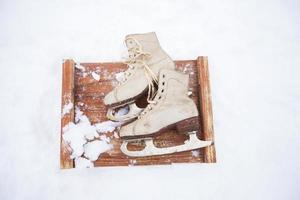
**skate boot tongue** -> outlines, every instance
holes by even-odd
[[[134,70],[137,68],[141,67],[144,69],[145,77],[147,78],[148,84],[148,96],[147,100],[150,104],[150,102],[153,98],[155,95],[155,82],[157,85],[158,81],[156,75],[151,69],[147,63],[150,58],[151,60],[151,53],[150,53],[143,51],[143,47],[141,43],[133,36],[127,36],[125,40],[126,45],[128,49],[128,53],[129,57],[124,63],[128,65],[128,70],[124,72],[125,77],[123,81],[124,84],[126,81],[132,73],[132,70]]]
[[[116,108],[136,100],[139,97],[144,94],[149,90],[148,100],[152,100],[155,95],[156,88],[155,87],[160,69],[164,68],[173,69],[175,68],[174,62],[172,60],[161,47],[155,33],[151,32],[152,33],[137,34],[133,34],[125,36],[125,43],[127,47],[127,51],[126,56],[129,56],[122,62],[128,66],[128,68],[125,72],[122,72],[122,78],[118,78],[118,85],[111,91],[105,96],[104,101],[105,105]]]
[[[139,34],[135,34],[127,35],[125,38],[125,43],[129,51],[134,48],[138,47],[141,51],[149,53],[149,55],[156,55],[150,58],[152,59],[146,60],[150,63],[155,63],[162,59],[166,57],[165,53],[162,53],[162,51],[157,37],[155,33],[154,32],[150,32],[150,33]]]
[[[125,43],[127,47],[128,55],[128,60],[132,62],[131,63],[134,61],[141,60],[145,62],[151,58],[151,53],[146,51],[144,51],[143,44],[141,44],[138,40],[133,37],[127,36],[125,39]]]

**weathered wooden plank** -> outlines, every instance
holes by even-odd
[[[126,65],[122,63],[81,63],[83,67],[74,68],[74,62],[72,62],[73,78],[73,92],[71,96],[74,97],[73,102],[90,120],[92,124],[98,123],[107,120],[106,115],[107,109],[103,103],[103,99],[106,94],[114,88],[117,83],[114,75],[127,69]],[[153,156],[141,158],[131,158],[123,154],[120,150],[121,140],[115,137],[113,133],[105,134],[110,138],[114,148],[110,151],[101,155],[98,160],[94,162],[94,166],[117,166],[140,165],[152,165],[177,163],[214,162],[214,148],[209,150],[205,149],[177,153],[168,155],[158,156]],[[203,126],[202,131],[199,131],[199,137],[206,139],[212,137],[212,131],[206,131],[210,125],[208,124],[210,118],[203,117],[204,114],[209,115],[213,113],[208,112],[211,107],[210,99],[206,99],[203,103],[201,98],[208,98],[201,92],[206,90],[209,85],[201,82],[208,80],[205,75],[201,75],[203,69],[203,58],[201,57],[195,60],[176,61],[176,69],[190,75],[189,90],[191,93],[190,97],[193,99],[199,108],[200,112],[201,125]],[[155,145],[159,147],[166,146],[172,146],[181,144],[188,138],[184,135],[176,134],[175,130],[171,130],[155,138]],[[143,143],[132,143],[128,145],[129,150],[143,149]],[[100,80],[95,80],[91,74],[94,72],[100,75]],[[69,63],[65,62],[63,68],[68,68]],[[70,159],[65,157],[64,158],[70,164]],[[72,110],[73,114],[73,119],[68,119],[74,121],[74,110]],[[63,80],[63,84],[71,84]],[[68,73],[72,73],[70,69]],[[68,165],[68,166],[73,167],[73,165]],[[68,156],[66,152],[64,155]]]
[[[208,66],[208,58],[206,57],[198,57],[197,62],[198,71],[199,89],[200,109],[201,111],[202,121],[201,125],[203,134],[203,139],[208,140],[213,140],[214,138],[213,127],[213,122],[212,105],[211,101],[210,84]],[[213,145],[204,148],[204,161],[208,163],[216,162],[215,149],[214,143]]]
[[[74,103],[74,61],[72,60],[66,60],[63,62],[62,73],[62,89],[61,110],[61,132],[60,153],[60,166],[62,169],[73,168],[74,166],[74,162],[70,158],[70,147],[65,142],[62,137],[63,133],[63,127],[64,127],[69,123],[74,121],[74,107],[71,109],[69,113],[64,114],[63,111],[64,106],[70,103]]]

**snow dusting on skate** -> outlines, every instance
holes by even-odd
[[[96,161],[101,154],[112,149],[114,147],[110,143],[110,138],[103,134],[109,132],[113,132],[117,127],[121,125],[121,123],[114,122],[110,121],[107,121],[93,125],[90,122],[86,115],[85,116],[81,110],[77,107],[76,108],[75,123],[71,122],[63,128],[63,138],[70,146],[72,150],[71,155],[71,159],[75,159],[75,167],[77,168],[76,162],[81,169],[83,165],[84,166],[89,167],[91,166],[88,161]],[[83,156],[89,160],[87,161],[79,158]]]

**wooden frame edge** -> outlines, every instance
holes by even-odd
[[[62,86],[61,109],[61,124],[60,147],[60,169],[67,169],[74,168],[74,161],[70,157],[70,148],[68,144],[64,142],[62,136],[63,132],[63,128],[69,123],[74,121],[75,116],[74,101],[74,85],[75,67],[75,63],[72,59],[68,59],[63,61],[62,68]],[[200,111],[203,117],[200,120],[204,140],[214,140],[213,121],[212,105],[211,98],[210,85],[208,63],[208,58],[203,56],[199,56],[196,61],[198,72],[198,79],[200,106]],[[204,155],[204,163],[216,163],[216,155],[215,148],[214,144],[210,146],[203,149]],[[63,109],[65,105],[70,103],[74,104],[72,108],[69,113],[63,113]]]
[[[213,121],[212,104],[211,99],[210,84],[209,75],[208,62],[208,58],[204,56],[200,56],[197,58],[198,78],[199,92],[200,106],[200,110],[202,113],[201,126],[203,134],[204,140],[214,140]],[[214,144],[212,145],[204,148],[204,162],[207,163],[215,163],[216,161],[216,157],[215,148]]]
[[[60,167],[61,169],[65,169],[74,168],[74,162],[70,157],[70,148],[68,144],[64,142],[63,137],[62,139],[63,131],[63,127],[64,127],[71,122],[74,122],[75,113],[74,108],[74,77],[75,63],[72,59],[68,59],[63,61],[62,68],[62,87],[61,108],[61,126],[60,147]],[[72,107],[70,111],[68,113],[64,113],[64,106],[68,104],[72,102]]]

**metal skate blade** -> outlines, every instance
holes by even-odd
[[[127,149],[128,140],[123,141],[123,142],[120,148],[123,153],[131,157],[143,157],[157,155],[173,154],[172,153],[187,151],[201,148],[206,147],[212,144],[212,141],[207,141],[199,140],[196,134],[196,132],[190,132],[189,135],[189,139],[185,141],[185,143],[181,145],[170,147],[165,147],[159,148],[154,145],[153,140],[154,139],[142,139],[145,141],[145,145],[146,145],[144,149],[139,151],[131,151]],[[137,141],[135,140],[130,140],[133,141]]]

